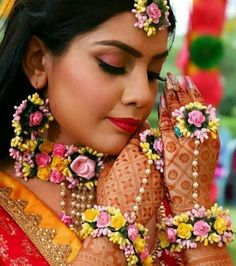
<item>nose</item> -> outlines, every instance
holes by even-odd
[[[156,83],[151,85],[148,79],[146,70],[141,72],[143,73],[138,72],[135,74],[131,75],[125,83],[124,90],[122,96],[121,101],[123,105],[132,105],[136,107],[137,108],[144,108],[144,107],[152,105],[155,99],[155,97],[157,89],[157,85]]]

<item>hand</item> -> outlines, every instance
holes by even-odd
[[[202,98],[195,85],[187,78],[184,85],[181,86],[177,80],[173,75],[168,74],[164,95],[161,99],[161,102],[159,108],[159,124],[164,146],[164,180],[165,184],[168,189],[172,205],[172,210],[174,214],[182,213],[193,208],[194,203],[192,195],[193,193],[192,187],[193,185],[192,164],[194,157],[193,153],[195,145],[195,140],[188,137],[177,138],[174,131],[175,120],[172,116],[173,111],[191,102],[199,102],[204,103]],[[197,180],[199,185],[198,192],[198,199],[199,205],[208,208],[212,205],[210,198],[210,189],[215,168],[217,163],[220,146],[218,136],[215,140],[209,133],[209,139],[204,141],[199,147],[198,166],[198,171],[199,175]]]
[[[121,152],[116,160],[105,162],[105,166],[98,179],[97,194],[97,201],[98,205],[112,206],[120,208],[123,213],[127,212],[130,213],[133,207],[144,177],[145,177],[145,170],[147,162],[146,156],[140,152],[139,141],[139,133],[137,136],[132,138],[126,146]],[[138,214],[138,222],[141,222],[145,226],[151,218],[156,215],[157,208],[160,204],[163,193],[160,175],[158,171],[153,170],[145,187],[145,192],[143,195]]]

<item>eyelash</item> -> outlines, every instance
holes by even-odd
[[[124,67],[116,67],[112,65],[108,64],[103,61],[99,59],[98,58],[99,65],[104,71],[110,73],[108,74],[117,75],[123,75],[127,73],[127,72]],[[151,71],[147,71],[148,79],[150,82],[157,80],[161,81],[165,81],[165,79],[160,76],[160,73],[153,72]]]

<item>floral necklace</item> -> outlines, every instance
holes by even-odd
[[[49,124],[53,119],[48,107],[48,100],[42,100],[36,92],[34,95],[28,97],[28,99],[23,101],[20,106],[15,107],[16,111],[12,122],[16,136],[12,139],[11,144],[10,155],[15,161],[15,168],[16,176],[21,177],[27,180],[36,177],[44,181],[49,181],[54,184],[60,184],[61,188],[61,212],[60,217],[63,222],[72,229],[79,230],[81,214],[95,203],[95,195],[98,175],[103,165],[103,154],[95,151],[88,147],[76,147],[72,145],[66,145],[54,143],[42,137]],[[68,195],[67,191],[70,191],[71,197],[70,216],[66,212],[66,199]]]

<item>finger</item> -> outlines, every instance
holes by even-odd
[[[190,94],[193,101],[196,102],[200,102],[204,104],[205,102],[202,96],[197,87],[189,76],[185,76],[184,79],[185,79],[185,83],[188,89],[189,93]]]
[[[165,83],[164,93],[167,107],[169,111],[171,117],[172,112],[175,110],[180,108],[180,106],[178,98],[176,92],[176,86],[177,86],[174,79],[172,79],[172,75],[171,74],[167,74],[166,85]]]
[[[160,103],[158,107],[159,119],[159,127],[161,132],[173,130],[173,126],[171,117],[168,110],[166,101],[164,96],[161,95],[160,98]]]
[[[184,84],[180,84],[180,83],[177,79],[175,75],[171,74],[169,74],[171,82],[172,82],[176,96],[180,105],[180,106],[184,106],[189,103],[193,101],[193,100],[190,93],[188,89],[189,88],[185,86],[185,82]]]

